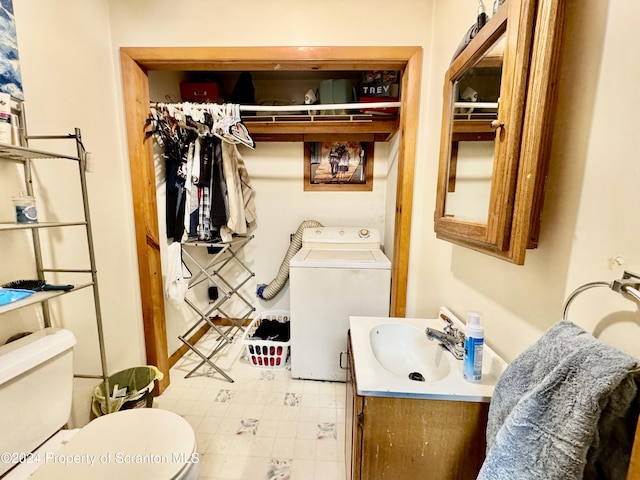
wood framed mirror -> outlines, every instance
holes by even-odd
[[[437,237],[523,265],[526,250],[537,246],[539,222],[555,106],[555,87],[564,1],[507,0],[453,61],[445,75],[440,157],[434,227]]]

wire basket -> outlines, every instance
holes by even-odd
[[[250,365],[260,368],[284,368],[290,355],[290,340],[285,342],[272,340],[264,340],[260,338],[252,338],[259,326],[266,320],[276,320],[281,323],[285,324],[290,321],[290,312],[285,310],[273,310],[263,312],[255,318],[245,330],[242,341],[246,348],[249,359]]]

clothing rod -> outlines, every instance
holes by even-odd
[[[298,105],[284,106],[276,106],[240,105],[240,111],[267,112],[286,112],[307,111],[316,110],[320,111],[325,110],[362,109],[364,106],[368,109],[373,108],[395,108],[400,107],[401,103],[399,102],[373,102],[369,103],[357,103],[335,104]]]
[[[255,112],[297,112],[331,110],[353,110],[381,108],[397,108],[401,106],[401,102],[382,102],[360,103],[330,104],[300,105],[239,105],[240,111]],[[175,108],[180,107],[181,103],[171,103],[151,102],[152,106],[156,105],[160,107],[164,107],[171,106]],[[191,108],[196,108],[200,106],[205,106],[208,104],[201,104],[186,102]]]
[[[454,108],[493,108],[498,109],[498,102],[454,102]]]

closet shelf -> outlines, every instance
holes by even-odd
[[[1,314],[31,305],[38,304],[59,296],[72,293],[82,289],[93,285],[93,283],[87,283],[85,284],[75,285],[73,289],[65,291],[57,290],[37,292],[21,300],[1,306],[0,307],[0,314]]]
[[[308,135],[333,135],[337,134],[362,137],[362,141],[388,141],[398,129],[399,123],[399,117],[395,115],[357,114],[333,115],[267,115],[243,116],[243,121],[247,127],[254,141],[306,141]]]
[[[354,140],[386,142],[396,133],[399,127],[399,117],[397,113],[400,102],[369,102],[363,103],[296,105],[236,105],[240,112],[246,112],[240,116],[254,141],[317,141],[338,135]],[[223,105],[185,102],[188,109],[222,111]],[[183,108],[181,104],[169,104],[161,102],[151,102],[152,108]]]

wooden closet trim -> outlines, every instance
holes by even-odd
[[[120,53],[133,203],[140,287],[147,362],[156,366],[166,375],[159,385],[159,394],[170,384],[169,367],[157,217],[156,194],[151,143],[144,141],[144,125],[149,109],[148,70],[250,70],[367,70],[376,69],[403,70],[402,90],[399,131],[398,167],[393,255],[392,260],[391,316],[405,316],[413,191],[413,183],[418,119],[422,54],[422,47],[121,47]]]

